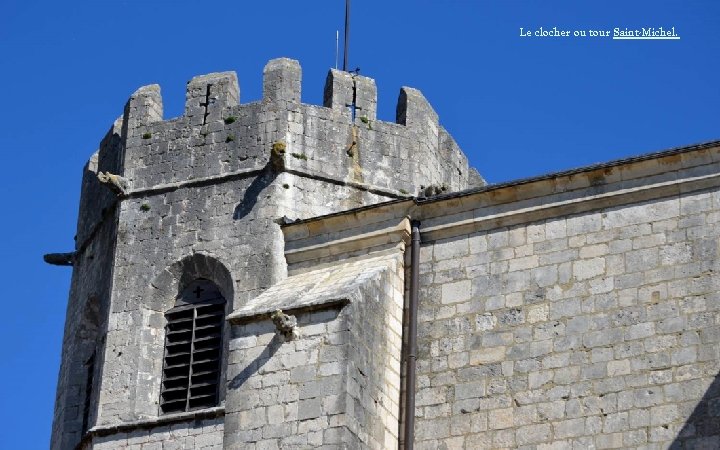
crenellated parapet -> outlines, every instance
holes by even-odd
[[[439,124],[437,114],[419,90],[405,87],[401,89],[397,105],[397,119],[395,123],[377,120],[377,88],[373,79],[355,74],[331,69],[326,79],[323,106],[301,104],[301,67],[296,60],[281,58],[269,61],[263,72],[263,99],[258,102],[241,104],[239,84],[234,72],[214,73],[193,78],[188,84],[184,115],[167,121],[162,118],[162,99],[158,85],[141,87],[129,98],[122,120],[123,157],[122,174],[129,182],[131,192],[169,184],[229,175],[240,171],[263,168],[268,165],[273,145],[281,143],[286,147],[284,167],[298,174],[326,177],[341,183],[351,183],[389,191],[401,195],[417,195],[430,185],[444,186],[447,191],[468,188],[469,167],[466,158],[450,136]]]

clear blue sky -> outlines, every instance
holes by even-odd
[[[166,119],[182,113],[185,82],[195,75],[224,70],[238,71],[242,102],[260,99],[262,67],[270,58],[285,56],[300,60],[303,68],[303,101],[321,104],[325,74],[335,61],[335,33],[343,24],[344,1],[207,2],[176,0],[78,1],[4,0],[0,5],[0,83],[4,86],[0,111],[1,214],[4,323],[0,327],[0,449],[40,449],[48,446],[71,269],[44,265],[42,253],[72,251],[82,168],[134,89],[155,82],[162,86]],[[716,0],[557,1],[461,0],[370,1],[354,0],[350,63],[378,81],[380,119],[393,120],[398,90],[403,84],[420,89],[434,106],[444,124],[488,181],[499,182],[682,145],[720,138],[720,3]],[[673,41],[624,41],[607,38],[520,38],[520,27],[534,31],[540,27],[576,30],[674,26],[681,39]]]

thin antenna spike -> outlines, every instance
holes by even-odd
[[[336,40],[335,63],[335,67],[336,71],[338,69],[339,51],[339,30],[336,30]]]
[[[345,17],[345,24],[344,47],[344,52],[343,71],[347,71],[348,67],[348,63],[349,55],[348,57],[349,47],[350,20],[350,0],[346,0]]]

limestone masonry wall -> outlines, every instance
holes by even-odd
[[[63,345],[63,358],[59,372],[53,424],[53,439],[51,444],[53,448],[71,448],[95,420],[97,410],[85,408],[89,384],[92,401],[96,402],[101,371],[97,365],[89,362],[102,360],[104,351],[104,331],[109,313],[109,299],[112,286],[112,269],[114,257],[117,213],[115,196],[99,183],[97,173],[101,171],[117,171],[118,165],[117,159],[119,142],[120,125],[116,123],[101,143],[100,150],[93,155],[83,169],[81,193],[81,211],[87,211],[78,218],[73,276],[67,309]]]
[[[505,184],[485,186],[419,90],[401,88],[395,124],[376,120],[376,83],[370,78],[330,69],[321,106],[301,104],[301,71],[297,61],[277,58],[264,67],[262,101],[243,105],[234,72],[198,76],[188,83],[184,115],[164,121],[159,87],[151,84],[136,91],[84,170],[75,250],[45,259],[73,267],[52,437],[52,449],[156,449],[401,448],[400,435],[409,414],[415,414],[415,444],[418,449],[518,449],[522,450],[720,448],[720,142],[713,142]],[[171,342],[208,351],[197,385],[165,387],[164,394],[196,392],[179,412],[163,414],[159,403],[166,356],[166,315],[185,288],[198,279],[210,280],[227,302],[223,324],[192,325],[192,337]],[[421,237],[416,410],[403,412],[405,361],[411,357],[407,331],[411,223],[419,224]],[[199,409],[188,411],[190,402],[213,397]],[[171,370],[195,367],[190,360],[169,366]],[[213,335],[196,338],[194,329]]]
[[[293,276],[273,287],[231,316],[234,325],[230,348],[225,434],[225,448],[251,449],[258,448],[397,448],[399,421],[401,325],[403,299],[402,254],[401,250],[378,258],[361,258]],[[273,309],[297,311],[297,337],[289,339],[277,334],[275,327],[264,312]]]
[[[159,85],[143,86],[131,96],[122,114],[104,139],[85,172],[76,243],[73,281],[70,296],[52,439],[53,449],[72,449],[80,442],[91,449],[96,443],[115,448],[150,446],[171,427],[177,434],[197,432],[193,415],[174,418],[171,426],[159,410],[166,323],[165,312],[172,308],[179,292],[196,277],[214,281],[227,301],[227,315],[288,276],[280,224],[290,219],[301,219],[411,196],[430,188],[434,193],[463,189],[482,181],[452,139],[438,123],[438,117],[419,91],[403,87],[398,104],[398,124],[376,121],[376,88],[372,79],[332,70],[327,77],[323,106],[301,104],[301,68],[295,60],[279,59],[268,62],[263,74],[263,100],[241,105],[238,80],[232,71],[195,77],[188,83],[184,116],[164,121]],[[230,325],[226,325],[217,427],[222,428],[229,387],[224,383],[229,355]],[[378,436],[364,432],[361,424],[372,422],[372,416],[352,429],[349,422],[343,425],[368,445]],[[129,426],[144,431],[131,439],[123,436]],[[207,447],[221,445],[208,438]],[[350,114],[354,97],[355,115]]]
[[[99,450],[113,450],[117,449],[130,450],[184,450],[188,449],[209,450],[219,450],[223,448],[223,423],[221,419],[196,420],[189,424],[181,424],[161,426],[149,430],[141,428],[132,431],[122,432],[96,438],[92,444],[85,447]]]
[[[513,210],[530,221],[508,226],[488,224],[483,229],[425,242],[421,254],[421,283],[417,409],[417,448],[499,448],[544,449],[632,448],[719,448],[718,375],[720,368],[719,272],[720,194],[716,185],[705,190],[680,189],[675,195],[571,214],[546,213],[542,220],[532,220],[529,206],[552,205],[552,196],[481,208],[482,202],[468,216],[479,218]],[[717,176],[718,163],[677,171],[679,157],[672,162],[649,163],[645,169],[626,170],[632,176],[622,183],[615,170],[590,189],[585,199],[614,190],[602,188],[604,183],[636,187],[686,177]],[[659,171],[640,182],[646,168]],[[517,191],[532,192],[532,186]],[[569,193],[555,197],[573,198]]]
[[[233,334],[228,374],[231,387],[230,399],[233,407],[226,417],[227,431],[226,442],[227,448],[281,448],[289,446],[319,447],[343,443],[345,403],[343,386],[347,383],[344,367],[339,361],[347,357],[347,328],[346,317],[338,317],[339,310],[331,309],[323,311],[298,315],[298,328],[302,338],[285,343],[269,319],[240,326]]]

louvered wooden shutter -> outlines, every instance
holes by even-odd
[[[218,401],[218,385],[220,373],[222,338],[222,331],[225,313],[225,301],[215,286],[207,280],[198,280],[187,287],[178,301],[179,305],[167,312],[166,342],[161,395],[161,408],[163,413],[181,412],[216,406]]]

